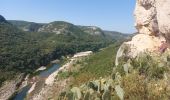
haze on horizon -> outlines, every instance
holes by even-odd
[[[65,21],[78,25],[92,26],[96,26],[100,27],[105,30],[118,31],[126,33],[132,33],[136,31],[134,27],[134,20],[133,13],[135,4],[135,0],[69,0],[39,0],[1,0],[0,7],[0,14],[6,18],[8,20],[21,20],[34,22],[43,23],[48,23],[54,21]]]

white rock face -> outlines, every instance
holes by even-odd
[[[137,0],[136,4],[135,13],[134,11],[135,15],[135,19],[136,19],[135,25],[137,29],[140,32],[138,33],[150,34],[154,34],[158,32],[157,27],[158,27],[156,15],[156,8],[154,7],[155,3],[154,1],[156,0]]]
[[[140,34],[141,33],[152,35],[165,35],[166,38],[170,39],[170,0],[137,0],[136,4],[135,13],[135,20],[136,18],[135,25],[136,27]]]
[[[140,51],[147,49],[154,49],[153,46],[157,45],[157,46],[161,44],[157,43],[159,41],[165,41],[169,42],[170,40],[170,0],[137,0],[136,5],[135,12],[135,16],[136,22],[135,20],[135,25],[139,33],[155,36],[153,38],[157,39],[156,41],[148,38],[150,36],[141,37],[139,38],[143,39],[142,43],[139,44],[143,44],[138,47],[140,47]],[[133,38],[131,43],[134,45],[135,44],[141,42],[140,40],[136,41],[137,36]],[[148,43],[150,41],[154,42],[148,46],[149,45],[145,43]],[[159,37],[164,37],[164,40],[163,38],[159,39],[161,38]],[[145,49],[143,48],[144,46],[145,48]]]
[[[137,0],[136,5],[135,12],[134,10],[135,22],[135,26],[137,29],[139,34],[133,37],[131,41],[123,43],[123,44],[119,49],[117,53],[116,60],[116,65],[118,65],[119,58],[123,56],[127,56],[131,58],[132,58],[136,57],[139,53],[146,52],[161,52],[158,50],[164,48],[162,45],[166,45],[170,46],[170,0]],[[166,50],[167,46],[165,49]]]
[[[165,35],[168,40],[170,40],[170,0],[156,0],[156,4],[157,14],[157,18],[159,29],[159,30],[162,34],[166,34]]]
[[[158,52],[159,50],[159,46],[160,46],[162,41],[166,41],[164,37],[160,37],[150,36],[146,34],[139,34],[135,36],[132,38],[132,41],[126,42],[124,43],[128,45],[129,45],[131,50],[129,51],[132,51],[128,54],[131,55],[134,57],[138,55],[138,53],[146,51],[151,52]]]
[[[124,42],[120,48],[119,49],[117,53],[116,58],[115,65],[117,66],[119,63],[119,57],[120,59],[123,55],[124,56],[131,58],[134,58],[141,53],[145,52],[149,52],[151,55],[151,53],[160,52],[160,47],[162,43],[162,41],[166,41],[164,37],[160,36],[157,37],[148,35],[149,34],[137,34],[137,35],[133,37],[131,41],[127,42]]]

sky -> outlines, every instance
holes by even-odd
[[[136,31],[134,27],[134,18],[133,14],[136,0],[0,0],[0,15],[4,16],[7,20],[22,20],[34,22],[44,23],[48,23],[54,21],[66,21],[72,23],[76,25],[95,26],[97,26],[105,30],[116,31],[122,32],[125,33],[132,33]]]

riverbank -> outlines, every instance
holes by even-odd
[[[84,52],[81,52],[76,54],[72,57],[70,58],[68,62],[61,67],[46,78],[44,82],[45,83],[41,89],[32,91],[32,93],[29,93],[26,99],[31,100],[29,99],[34,100],[46,100],[52,97],[54,97],[58,95],[63,91],[69,87],[68,83],[74,79],[70,78],[72,77],[61,80],[60,81],[57,77],[59,73],[60,72],[67,71],[73,67],[75,62],[77,61],[75,60],[77,60],[90,55],[91,53],[92,55],[92,51],[88,51]],[[37,85],[38,87],[38,82]]]
[[[17,89],[18,91],[19,86],[21,83],[24,77],[24,76],[25,75],[21,74],[17,76],[16,76],[15,80],[6,81],[0,88],[0,100],[7,100],[11,97],[12,97],[15,92],[16,92]]]
[[[48,85],[52,85],[54,83],[55,79],[55,78],[58,74],[61,70],[62,71],[70,69],[70,68],[73,64],[75,60],[79,59],[80,57],[84,57],[89,55],[92,54],[92,51],[88,51],[84,52],[81,52],[76,54],[71,58],[69,62],[64,65],[56,71],[53,73],[46,79],[45,84]]]
[[[24,76],[22,78],[21,77],[19,82],[17,79],[17,83],[15,79],[15,82],[11,81],[2,88],[0,89],[3,91],[0,91],[3,96],[0,96],[1,97],[0,100],[7,100],[10,96],[12,99],[13,100],[17,100],[26,98],[28,100],[32,99],[39,100],[42,98],[41,100],[43,100],[43,94],[46,94],[53,95],[53,93],[58,94],[65,89],[68,82],[72,80],[73,79],[69,78],[64,80],[59,80],[56,78],[59,72],[68,70],[72,67],[76,60],[89,55],[93,53],[90,51],[86,51],[88,52],[81,52],[74,55],[70,58],[70,57],[61,61],[60,60],[60,65],[56,64],[56,61],[58,64],[59,60],[55,60],[50,63],[49,65],[38,68],[34,73],[30,75]],[[56,88],[58,92],[54,92],[56,91]],[[62,65],[62,67],[58,66],[61,65]]]
[[[2,94],[2,96],[0,96],[0,100],[23,100],[26,96],[28,92],[31,93],[34,89],[36,85],[39,81],[43,80],[43,82],[40,83],[44,83],[44,81],[47,76],[49,72],[49,74],[53,73],[53,70],[57,70],[58,68],[58,66],[56,66],[57,68],[50,69],[53,67],[56,67],[52,65],[56,65],[56,63],[51,63],[46,66],[42,66],[36,70],[31,74],[21,76],[23,77],[19,79],[21,80],[17,82],[15,83],[13,83],[17,80],[12,80],[8,82],[6,82],[6,84],[0,88],[1,90],[0,89],[0,94]],[[45,77],[44,79],[40,78],[41,76],[44,77]],[[57,60],[58,62],[59,64],[59,60]],[[5,94],[5,95],[3,94],[4,92]],[[44,73],[45,72],[47,73]]]
[[[26,98],[27,94],[31,94],[35,92],[34,90],[36,90],[36,92],[38,91],[44,86],[45,80],[49,75],[59,68],[59,65],[57,64],[52,64],[51,67],[47,67],[49,68],[43,71],[37,72],[40,73],[33,76],[27,76],[24,81],[23,80],[21,87],[23,87],[19,89],[17,93],[16,92],[12,99],[13,100],[22,100]],[[27,78],[29,79],[26,79]]]

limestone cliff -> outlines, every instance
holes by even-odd
[[[136,5],[135,12],[135,18],[136,20],[135,25],[140,34],[141,33],[152,35],[158,36],[159,35],[165,35],[166,38],[169,38],[170,30],[170,10],[169,6],[170,4],[170,0],[137,0]]]
[[[135,9],[134,13],[135,19],[135,26],[138,31],[139,34],[133,37],[131,41],[123,43],[117,54],[116,61],[116,65],[118,65],[118,59],[123,55],[121,54],[125,54],[125,50],[126,52],[126,56],[129,57],[136,57],[139,53],[143,52],[158,53],[165,51],[169,46],[170,34],[170,9],[169,4],[170,6],[170,0],[137,0]],[[126,50],[125,49],[126,46]]]

